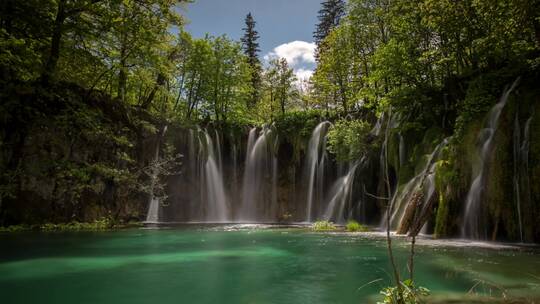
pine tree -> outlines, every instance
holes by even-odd
[[[252,91],[249,102],[251,106],[255,105],[258,101],[260,97],[261,81],[261,64],[258,55],[260,51],[258,41],[259,37],[258,33],[255,29],[256,22],[250,12],[246,17],[245,21],[246,27],[243,29],[245,33],[241,40],[244,52],[248,59],[248,62],[251,68],[251,79]]]
[[[324,40],[330,33],[334,28],[338,26],[341,20],[346,13],[345,2],[344,0],[326,0],[321,3],[322,7],[318,14],[318,18],[319,22],[316,27],[314,34],[315,42],[317,46],[317,52],[316,56],[318,61],[318,56],[323,48],[322,44]]]

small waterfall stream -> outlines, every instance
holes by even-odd
[[[240,199],[239,186],[239,170],[238,165],[239,155],[240,155],[238,146],[233,134],[231,132],[230,137],[230,154],[232,166],[230,170],[230,175],[232,179],[230,184],[231,184],[230,188],[231,190],[230,195],[231,193],[231,201],[237,201]]]
[[[489,111],[488,118],[486,125],[480,132],[478,138],[480,162],[466,199],[464,217],[462,229],[462,237],[474,239],[487,239],[487,232],[482,214],[483,210],[482,204],[487,178],[487,170],[494,147],[494,137],[496,133],[501,113],[507,102],[510,95],[519,83],[519,77],[503,94],[499,102]]]
[[[405,165],[406,161],[406,148],[404,136],[400,133],[399,136],[399,165],[400,169]]]
[[[252,129],[249,134],[245,168],[242,191],[242,204],[238,219],[245,222],[272,221],[277,217],[277,148],[278,143],[276,131],[274,127],[265,125],[256,138],[257,129]]]
[[[164,126],[158,137],[153,161],[150,165],[150,195],[149,193],[150,200],[149,207],[147,212],[146,223],[160,223],[160,218],[159,213],[160,211],[161,199],[155,195],[155,188],[158,181],[160,172],[159,171],[160,151],[161,145],[161,141],[167,130],[167,126]]]
[[[338,223],[344,223],[348,217],[345,214],[345,210],[347,206],[351,211],[352,201],[352,191],[356,173],[359,164],[363,163],[364,159],[359,163],[354,163],[350,165],[347,174],[346,174],[338,179],[331,188],[330,193],[330,198],[327,204],[327,208],[323,215],[323,219],[328,221],[333,220]]]
[[[223,178],[221,158],[221,147],[219,134],[214,131],[214,139],[207,130],[198,129],[189,131],[188,150],[189,172],[193,187],[189,189],[191,193],[190,208],[190,220],[209,222],[225,222],[231,220],[231,212],[229,204],[228,195],[225,189]]]
[[[326,121],[320,123],[314,130],[308,144],[307,154],[305,168],[305,180],[307,180],[306,211],[306,222],[313,222],[313,206],[315,205],[319,206],[323,199],[324,193],[325,162],[327,158],[326,145],[326,136],[331,125],[332,124]]]
[[[439,157],[441,149],[448,144],[448,139],[444,139],[441,143],[437,145],[431,154],[427,158],[427,160],[420,172],[415,176],[400,189],[397,190],[392,197],[390,204],[393,211],[390,218],[391,229],[397,229],[403,222],[407,207],[413,196],[418,190],[423,191],[422,209],[417,214],[421,215],[426,212],[427,204],[432,198],[435,192],[435,184],[434,182],[436,161]],[[386,217],[383,217],[380,226],[382,230],[386,226]]]
[[[532,119],[532,115],[526,120],[523,131],[523,138],[521,135],[521,129],[519,119],[519,111],[516,110],[514,122],[513,145],[513,161],[514,165],[513,169],[514,201],[516,205],[518,220],[520,241],[524,243],[522,211],[522,196],[528,203],[530,200],[529,169],[528,165],[530,138],[529,137],[530,130],[530,126]]]
[[[230,219],[228,204],[220,164],[221,158],[220,156],[216,156],[214,144],[209,134],[205,130],[204,135],[206,139],[206,160],[204,163],[205,178],[204,183],[207,195],[206,222],[224,222]],[[220,138],[217,135],[216,137],[217,141]],[[217,142],[219,147],[219,140]]]

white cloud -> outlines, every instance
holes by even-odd
[[[302,41],[293,41],[291,42],[279,45],[270,52],[264,56],[265,61],[268,62],[273,59],[278,58],[285,58],[290,67],[293,69],[298,79],[310,79],[314,72],[316,43]]]
[[[314,72],[313,70],[300,68],[296,70],[295,69],[296,78],[297,76],[298,80],[303,80],[310,79],[312,76]]]
[[[292,42],[286,43],[278,46],[272,51],[263,57],[267,61],[268,61],[274,58],[285,58],[290,66],[295,67],[302,63],[308,63],[312,64],[315,63],[315,51],[316,47],[315,43],[311,43],[303,41],[294,41]]]

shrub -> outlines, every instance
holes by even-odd
[[[293,111],[277,117],[274,122],[281,142],[285,142],[291,144],[293,148],[293,159],[298,161],[303,150],[304,152],[307,143],[314,129],[323,119],[322,112],[315,110],[309,111]]]
[[[5,232],[15,232],[26,231],[31,229],[31,227],[23,225],[11,225],[13,226],[1,227],[0,228],[0,233]]]
[[[78,222],[74,221],[69,223],[56,224],[48,223],[40,226],[40,230],[45,231],[92,231],[107,230],[115,228],[115,224],[112,220],[107,218],[96,220],[93,222],[86,223]]]
[[[341,162],[345,162],[358,159],[368,151],[370,147],[367,139],[372,127],[368,122],[361,120],[342,120],[335,123],[328,133],[328,150],[335,155],[336,159]]]
[[[337,229],[333,222],[325,221],[318,221],[314,223],[313,222],[311,229],[315,231],[333,231]]]
[[[412,304],[423,303],[421,298],[429,295],[430,294],[429,290],[423,287],[416,287],[411,280],[407,280],[403,282],[402,281],[401,294],[400,296],[400,290],[397,286],[387,287],[382,290],[380,294],[384,296],[383,301],[376,304]]]
[[[346,230],[350,232],[363,232],[368,231],[367,227],[361,224],[356,221],[352,220],[349,220],[346,226]]]

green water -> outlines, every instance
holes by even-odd
[[[225,231],[221,228],[190,227],[158,230],[139,229],[111,232],[87,233],[32,233],[0,234],[0,303],[213,303],[372,303],[378,299],[378,290],[389,283],[389,271],[384,239],[367,235],[319,234],[291,229],[252,229],[236,231]],[[502,289],[509,296],[536,297],[539,292],[540,276],[540,254],[533,250],[486,249],[423,245],[418,247],[416,262],[416,280],[431,290],[435,296],[458,294],[464,294],[476,285],[473,290],[499,296]],[[407,248],[405,243],[397,241],[397,257],[404,273]]]

